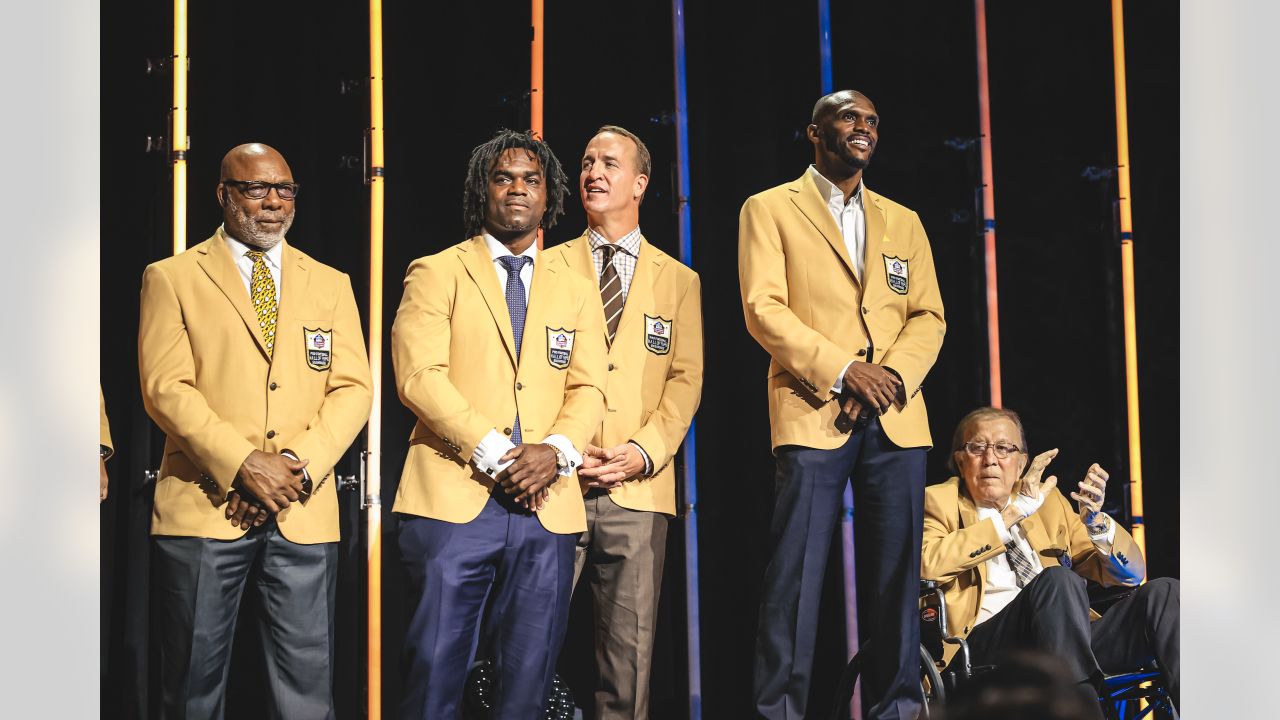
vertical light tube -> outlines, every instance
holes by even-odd
[[[187,204],[187,163],[188,139],[187,116],[188,32],[187,0],[174,0],[173,52],[172,63],[173,105],[171,112],[170,145],[173,181],[172,216],[172,232],[173,254],[178,254],[186,250]]]
[[[384,138],[382,43],[382,0],[370,0],[369,9],[370,31],[370,158],[369,176],[370,194],[370,252],[368,345],[373,384],[372,412],[367,427],[364,496],[361,500],[366,509],[368,686],[367,720],[381,720],[382,625],[381,610],[381,477],[380,454],[381,430],[383,317]]]
[[[1121,247],[1123,310],[1130,475],[1130,503],[1132,522],[1132,535],[1146,557],[1141,463],[1135,298],[1134,283],[1130,171],[1127,113],[1127,98],[1122,0],[1112,0],[1113,42],[1117,137],[1118,193]]]
[[[682,468],[684,499],[685,572],[688,682],[688,716],[690,720],[701,720],[700,630],[697,513],[696,428],[695,421],[690,426],[683,444],[684,460]],[[677,190],[680,260],[693,268],[691,223],[687,90],[684,14],[683,0],[672,0],[676,140],[677,162]]]
[[[531,50],[530,120],[530,130],[539,137],[544,137],[543,114],[545,92],[543,84],[544,76],[544,0],[532,0],[531,15],[531,33],[532,37]],[[537,245],[540,250],[544,247],[544,231],[539,227],[537,239]]]
[[[853,516],[853,497],[851,483],[846,481],[842,498],[843,506],[841,516],[842,568],[845,605],[846,648],[848,659],[852,659],[859,651],[857,608],[855,554]],[[829,0],[818,0],[820,79],[821,94],[825,95],[834,92],[830,10]],[[851,698],[851,719],[858,720],[861,712],[860,687]]]
[[[985,0],[975,0],[975,25],[977,41],[977,69],[978,77],[981,163],[982,168],[983,228],[986,284],[990,403],[994,407],[1002,407],[996,248],[993,170],[991,143],[987,40],[985,17]]]

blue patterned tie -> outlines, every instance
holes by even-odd
[[[505,256],[497,259],[507,271],[507,278],[505,290],[505,297],[508,308],[516,349],[517,365],[519,361],[526,316],[526,295],[525,288],[520,276],[520,272],[524,265],[533,260],[526,256]],[[516,445],[520,445],[522,441],[519,416],[518,412],[512,428],[511,441]]]

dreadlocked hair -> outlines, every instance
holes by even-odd
[[[469,237],[482,234],[484,230],[488,176],[497,161],[506,150],[513,149],[524,150],[536,157],[542,169],[547,195],[546,209],[540,222],[540,227],[547,229],[554,227],[557,215],[564,215],[564,199],[568,191],[568,180],[558,160],[546,142],[534,135],[532,131],[518,132],[503,128],[488,141],[474,148],[470,157],[464,188],[463,202],[464,228]]]

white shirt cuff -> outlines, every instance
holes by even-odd
[[[642,474],[646,477],[652,476],[653,471],[653,464],[651,459],[642,446],[633,441],[628,441],[628,443],[636,448],[642,456],[645,462],[645,466]]]
[[[559,469],[559,475],[564,476],[568,476],[572,474],[576,468],[582,464],[582,457],[567,437],[559,434],[554,434],[544,438],[543,443],[552,445],[563,453],[569,464],[568,468]]]
[[[296,461],[300,461],[300,459],[292,450],[283,450],[279,453],[288,457]],[[304,467],[302,471],[305,479],[310,482],[312,479],[307,468]]]
[[[1000,542],[1003,544],[1007,544],[1013,540],[1012,536],[1009,530],[1004,524],[1002,516],[997,515],[989,518],[993,523],[1000,538]]]
[[[500,462],[500,458],[508,451],[516,446],[507,437],[499,433],[495,429],[491,429],[477,445],[473,451],[471,461],[476,468],[490,477],[494,477],[515,461]]]
[[[832,386],[831,391],[833,394],[838,395],[843,392],[843,379],[849,368],[857,360],[851,360],[843,369]]]

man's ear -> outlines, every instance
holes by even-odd
[[[225,184],[220,182],[216,187],[215,192],[217,200],[220,206],[224,208],[229,200],[227,196],[227,190]]]
[[[810,143],[817,145],[821,141],[817,124],[810,123],[806,129],[806,135]]]
[[[633,194],[633,198],[642,198],[646,190],[649,180],[648,176],[642,174],[637,175]]]

